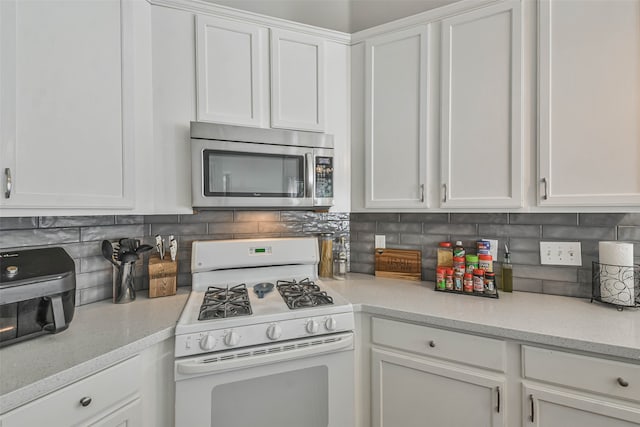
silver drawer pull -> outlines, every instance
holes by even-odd
[[[12,179],[11,173],[11,169],[9,168],[5,168],[6,183],[5,190],[5,198],[10,198],[13,184]]]
[[[90,405],[92,401],[92,398],[87,396],[88,397],[83,397],[80,401],[81,406],[86,407]]]
[[[435,341],[431,340],[428,343],[429,347],[434,348],[436,347]]]
[[[618,384],[623,387],[627,387],[629,386],[629,382],[624,380],[622,377],[618,377],[617,380]]]

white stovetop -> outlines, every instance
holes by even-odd
[[[198,320],[199,310],[204,298],[205,290],[196,290],[192,291],[176,326],[176,335],[206,331],[210,331],[254,324],[305,318],[353,311],[351,304],[334,290],[326,288],[320,280],[313,281],[333,299],[333,304],[292,310],[286,304],[275,286],[278,279],[284,276],[265,277],[261,280],[246,282],[252,311],[251,315],[209,320]],[[264,295],[261,300],[254,291],[252,286],[261,282],[269,282],[274,284],[274,289]],[[210,285],[220,287],[233,286],[241,282],[212,282]],[[298,281],[308,276],[293,276]],[[286,280],[291,280],[293,277],[287,276]]]

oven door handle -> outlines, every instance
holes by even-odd
[[[250,367],[294,359],[353,349],[354,345],[352,332],[345,334],[321,337],[314,337],[309,339],[285,342],[274,345],[262,346],[249,349],[240,349],[230,352],[225,352],[184,360],[175,361],[176,373],[187,376],[194,375],[200,375]],[[326,342],[317,343],[322,340]]]

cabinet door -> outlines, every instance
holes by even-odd
[[[271,33],[271,125],[275,128],[280,128],[315,131],[325,131],[325,116],[324,107],[325,102],[324,73],[325,62],[324,41],[320,38],[289,31],[272,28]]]
[[[600,399],[578,395],[563,391],[530,385],[524,385],[523,390],[523,426],[548,427],[566,426],[595,427],[640,427],[640,408],[628,406]]]
[[[640,0],[594,0],[585,2],[542,0],[539,5],[539,204],[544,205],[571,206],[587,205],[598,206],[640,206],[640,97]]]
[[[80,2],[72,0],[30,1],[2,0],[0,4],[0,127],[0,163],[3,185],[0,206],[26,208],[130,208],[133,204],[134,189],[133,174],[133,92],[132,2],[115,0]],[[4,194],[9,174],[12,181],[11,194]]]
[[[135,399],[135,400],[102,417],[95,421],[88,424],[88,427],[134,427],[142,425],[142,406],[140,397]]]
[[[521,207],[523,187],[522,152],[522,18],[520,0],[513,0],[442,20],[442,111],[442,141],[441,145],[442,185],[441,207],[450,208]]]
[[[419,26],[408,30],[393,33],[371,39],[366,42],[365,63],[366,76],[365,93],[365,207],[408,208],[427,207],[426,198],[427,175],[426,171],[427,153],[427,104],[428,70],[427,26]]]
[[[448,365],[374,348],[372,352],[372,418],[374,427],[416,427],[420,426],[495,427],[505,425],[504,408],[505,383],[503,379]]]
[[[254,25],[211,17],[196,16],[197,107],[197,120],[239,125],[262,127],[268,127],[268,49],[267,28]]]

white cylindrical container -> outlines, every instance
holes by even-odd
[[[633,265],[634,267],[633,247],[632,243],[613,241],[601,241],[599,245],[600,281],[600,292],[602,301],[615,304],[631,306],[635,304],[634,280]]]

